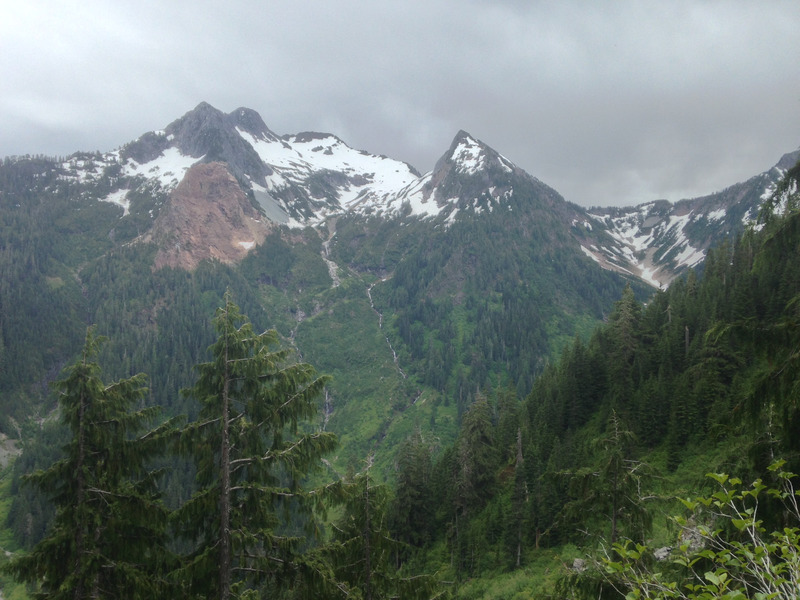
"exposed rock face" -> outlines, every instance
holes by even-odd
[[[263,162],[250,144],[237,132],[237,127],[257,137],[265,139],[277,139],[255,112],[247,109],[239,109],[233,113],[227,115],[208,104],[203,102],[190,112],[167,126],[165,133],[169,136],[174,136],[174,145],[185,155],[200,158],[205,162],[224,161],[228,166],[229,171],[242,182],[248,177],[260,185],[266,186],[265,177],[271,174],[272,170]]]
[[[225,263],[241,260],[253,246],[262,242],[271,230],[271,226],[252,205],[234,177],[222,163],[214,162],[195,165],[188,170],[184,178],[171,194],[168,206],[162,210],[155,223],[149,239],[157,243],[160,248],[155,260],[155,269],[169,266],[193,270],[203,259],[215,259]]]

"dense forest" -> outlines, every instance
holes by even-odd
[[[103,258],[92,260],[89,246],[56,247],[58,238],[32,226],[36,215],[18,215],[27,228],[2,249],[2,268],[26,271],[25,288],[0,289],[2,303],[26,303],[31,324],[4,319],[0,362],[20,353],[40,358],[30,372],[60,371],[59,358],[84,335],[83,353],[63,370],[55,387],[59,415],[32,429],[23,453],[15,462],[6,525],[20,551],[3,568],[41,597],[269,597],[432,598],[795,597],[797,589],[798,515],[792,473],[800,469],[798,362],[800,303],[800,166],[793,167],[764,206],[758,225],[710,250],[702,268],[647,298],[640,287],[626,286],[601,324],[590,332],[579,309],[571,325],[535,306],[559,293],[531,271],[573,268],[574,286],[595,284],[596,317],[615,280],[581,281],[582,265],[550,260],[537,263],[520,247],[491,256],[519,264],[511,271],[476,261],[469,282],[491,294],[468,294],[459,306],[448,306],[432,288],[446,281],[450,244],[457,235],[478,244],[481,233],[464,226],[430,238],[425,252],[409,250],[398,235],[395,257],[375,254],[376,272],[392,267],[392,281],[376,288],[372,308],[354,284],[330,291],[315,237],[292,247],[275,235],[237,269],[207,263],[191,273],[170,269],[151,272],[147,250],[100,240],[67,210],[59,218],[89,244],[107,244]],[[327,346],[325,337],[305,340],[295,321],[268,312],[281,302],[296,313],[327,315],[306,296],[290,298],[287,290],[300,288],[338,297],[354,321],[371,310],[394,311],[386,327],[412,376],[388,361],[382,373],[396,395],[390,411],[413,410],[423,385],[433,389],[425,423],[417,420],[401,438],[392,456],[375,469],[368,446],[352,444],[350,459],[333,461],[337,438],[324,428],[327,377],[312,369]],[[18,427],[17,395],[4,394],[3,428]],[[578,332],[555,359],[544,334]],[[334,379],[359,366],[331,360]],[[34,200],[19,207],[32,213],[45,208]],[[15,391],[13,376],[4,370],[3,386]],[[103,344],[88,323],[102,323]],[[363,350],[383,344],[383,332]],[[339,385],[366,385],[358,377]],[[299,357],[286,342],[304,349]]]

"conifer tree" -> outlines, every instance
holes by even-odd
[[[56,508],[56,514],[48,535],[27,554],[13,560],[6,568],[20,580],[35,584],[35,597],[52,599],[127,598],[133,599],[167,597],[162,580],[168,558],[164,548],[167,513],[159,500],[155,482],[156,473],[146,470],[147,461],[164,450],[167,435],[174,424],[168,422],[156,429],[143,433],[146,425],[158,412],[153,408],[130,412],[131,406],[141,400],[146,392],[143,373],[105,386],[101,379],[101,369],[94,360],[102,340],[89,327],[81,358],[66,371],[66,376],[56,383],[62,420],[72,435],[64,450],[65,457],[47,469],[28,476],[27,481],[49,495]]]
[[[610,528],[609,540],[614,544],[623,531],[631,538],[640,540],[651,526],[651,516],[647,511],[640,496],[642,479],[647,466],[630,458],[634,435],[625,426],[614,410],[607,421],[607,430],[604,435],[594,440],[592,445],[598,461],[596,466],[583,468],[574,473],[570,473],[570,489],[575,498],[564,506],[564,515],[575,520],[586,522],[591,515],[608,521]]]
[[[511,509],[507,515],[506,536],[508,550],[516,569],[521,566],[524,535],[527,525],[526,518],[528,511],[526,510],[530,495],[528,488],[524,462],[522,432],[521,427],[517,432],[517,446],[514,473],[513,487],[511,497]]]
[[[176,512],[176,527],[193,545],[176,577],[187,586],[186,594],[195,597],[228,599],[253,588],[286,586],[304,567],[299,548],[302,538],[282,532],[278,516],[279,508],[294,514],[307,510],[319,495],[302,492],[299,481],[319,464],[321,456],[335,446],[335,436],[329,433],[300,431],[300,423],[317,415],[317,400],[328,378],[316,376],[313,367],[304,363],[290,363],[287,349],[271,350],[278,340],[274,329],[257,335],[227,293],[224,306],[218,309],[214,321],[219,337],[210,349],[212,361],[198,365],[196,384],[185,392],[201,404],[198,420],[184,429],[181,446],[192,455],[197,466],[198,492]]]
[[[397,470],[396,490],[391,512],[392,529],[399,540],[416,547],[421,547],[431,540],[436,507],[431,490],[432,484],[432,474],[431,447],[422,437],[421,432],[417,431],[403,443],[398,451],[396,460]]]
[[[464,416],[456,447],[457,471],[454,478],[456,512],[463,515],[475,512],[482,508],[492,492],[496,470],[498,466],[490,408],[488,399],[481,394]]]
[[[346,597],[370,600],[401,598],[410,600],[435,598],[441,595],[433,578],[426,575],[415,575],[405,576],[399,572],[394,559],[402,544],[391,537],[388,527],[388,487],[375,483],[368,469],[356,475],[348,486],[348,493],[343,505],[343,516],[332,525],[332,542],[326,549],[335,574],[335,579]]]

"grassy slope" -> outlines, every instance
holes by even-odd
[[[455,406],[444,406],[438,394],[421,386],[395,362],[387,335],[391,335],[387,327],[379,328],[379,316],[370,305],[367,294],[368,278],[351,273],[342,275],[341,285],[317,296],[315,312],[296,326],[294,342],[302,349],[303,359],[313,365],[317,371],[331,376],[332,380],[328,387],[329,419],[326,428],[340,436],[340,449],[330,460],[339,473],[361,470],[368,455],[374,453],[375,464],[382,475],[389,476],[392,469],[393,451],[415,428],[450,443],[456,435]]]
[[[0,471],[0,566],[6,564],[10,555],[19,550],[11,532],[6,525],[8,513],[11,506],[12,498],[10,493],[13,463]],[[27,600],[28,596],[24,585],[16,583],[12,578],[5,575],[0,575],[0,597],[4,600]]]

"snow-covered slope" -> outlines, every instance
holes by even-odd
[[[628,208],[598,208],[588,211],[595,223],[609,234],[611,240],[605,245],[584,246],[584,252],[605,266],[633,273],[655,286],[664,286],[688,269],[699,266],[704,259],[708,248],[723,237],[731,235],[757,220],[760,205],[774,192],[776,183],[800,157],[800,151],[784,155],[775,167],[746,181],[704,197],[672,203],[663,200],[651,202]]]
[[[467,214],[478,215],[485,211],[491,212],[512,196],[515,177],[533,181],[529,175],[491,148],[464,131],[459,131],[447,152],[437,161],[434,170],[413,181],[394,194],[387,195],[382,205],[372,209],[384,215],[408,214],[423,217],[441,217],[446,224],[452,223],[458,216]]]

